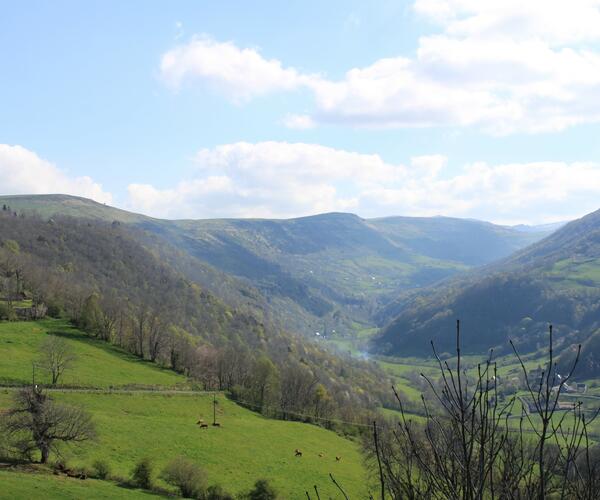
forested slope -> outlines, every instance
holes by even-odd
[[[491,265],[463,277],[452,280],[443,286],[416,297],[384,331],[375,343],[376,348],[386,353],[430,353],[429,341],[434,340],[441,351],[452,350],[454,321],[459,318],[463,319],[463,335],[465,348],[474,352],[497,346],[506,350],[509,337],[526,352],[546,343],[545,334],[548,323],[554,323],[559,347],[565,347],[577,342],[585,342],[598,332],[600,325],[600,210],[567,225],[540,242],[519,252],[500,263]],[[593,350],[586,349],[587,356],[593,355]]]
[[[27,299],[47,305],[49,315],[68,317],[77,325],[101,339],[115,343],[142,358],[149,359],[194,377],[207,388],[217,388],[229,390],[259,406],[264,413],[310,411],[321,416],[342,415],[346,418],[359,418],[361,411],[379,406],[387,388],[382,373],[371,364],[332,355],[315,343],[287,333],[255,316],[251,310],[230,307],[176,270],[143,245],[130,227],[121,224],[55,216],[51,219],[32,216],[15,216],[8,212],[0,213],[0,268],[4,277],[0,297],[15,300]],[[9,300],[3,302],[4,316],[11,314]]]
[[[269,219],[159,220],[106,206],[81,198],[58,195],[0,197],[0,201],[18,213],[37,213],[46,218],[59,214],[118,222],[143,229],[144,241],[180,272],[235,307],[248,306],[258,315],[263,315],[289,331],[313,334],[318,331],[352,334],[358,329],[373,326],[376,320],[384,320],[397,311],[394,305],[379,311],[407,291],[418,289],[476,266],[502,258],[542,237],[546,232],[530,232],[479,221],[440,217],[394,217],[366,219],[347,213],[331,213],[285,220]],[[163,250],[165,244],[179,249],[178,255]]]

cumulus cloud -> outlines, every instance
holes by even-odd
[[[112,198],[111,194],[103,190],[102,186],[89,177],[74,177],[61,170],[51,163],[41,158],[35,153],[19,145],[0,144],[0,193],[5,195],[20,194],[67,194],[85,197],[103,203],[112,203]]]
[[[600,21],[600,2],[596,0],[574,0],[567,2],[560,0],[529,0],[525,2],[518,0],[415,0],[414,7],[416,12],[441,25],[447,33],[457,36],[498,37],[506,36],[515,39],[529,39],[534,37],[554,45],[600,40],[600,34],[597,28]]]
[[[148,184],[130,184],[127,189],[129,197],[127,207],[146,214],[168,218],[197,218],[200,212],[208,216],[213,215],[217,217],[225,201],[232,203],[235,192],[232,180],[225,176],[208,176],[181,182],[173,188],[165,189],[160,189]]]
[[[600,164],[592,163],[539,162],[490,165],[483,161],[464,166],[459,174],[448,178],[439,175],[429,179],[415,178],[405,185],[383,186],[362,193],[361,202],[368,206],[373,203],[384,212],[395,211],[420,215],[433,215],[440,214],[474,218],[510,224],[523,222],[539,223],[576,218],[597,209],[597,187],[600,180]]]
[[[170,87],[177,89],[186,81],[204,81],[236,100],[244,100],[271,92],[296,89],[310,77],[302,75],[293,68],[284,68],[279,60],[263,58],[256,49],[248,48],[239,49],[233,42],[218,42],[207,36],[193,38],[189,43],[178,46],[164,54],[161,59],[160,72],[163,79]]]
[[[511,0],[416,0],[415,10],[438,24],[442,32],[420,37],[414,56],[382,59],[365,68],[356,68],[348,71],[343,79],[335,82],[315,81],[313,85],[317,101],[316,115],[320,120],[358,125],[414,127],[439,126],[474,126],[496,135],[520,132],[539,132],[558,131],[577,124],[600,121],[600,53],[590,43],[600,41],[600,0],[557,1],[553,0],[522,2]]]
[[[197,38],[166,53],[162,58],[161,72],[165,81],[176,88],[189,79],[213,83],[237,101],[276,91],[292,91],[303,87],[314,94],[315,107],[310,116],[289,115],[283,124],[296,128],[307,128],[317,123],[331,123],[369,127],[422,127],[441,126],[476,127],[492,134],[529,133],[558,131],[577,124],[600,122],[600,52],[597,45],[600,40],[600,0],[532,0],[525,2],[514,0],[415,0],[415,13],[433,22],[434,32],[420,37],[414,54],[405,54],[378,60],[367,66],[349,69],[343,78],[335,80],[303,73],[276,60],[266,58],[254,49],[240,48],[231,42],[220,43],[208,38]]]
[[[465,165],[456,174],[450,175],[446,168],[447,158],[441,155],[429,155],[410,158],[405,165],[387,162],[378,155],[346,151],[314,144],[275,142],[246,143],[240,142],[199,151],[196,156],[198,167],[195,178],[183,181],[168,190],[146,185],[133,185],[129,187],[131,207],[159,217],[289,217],[333,211],[349,211],[368,217],[384,216],[392,214],[422,216],[443,215],[484,219],[502,223],[540,223],[574,218],[597,209],[597,187],[600,183],[600,163],[537,162],[492,165],[482,162]]]

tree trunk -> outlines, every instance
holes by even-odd
[[[40,462],[43,464],[46,464],[48,460],[50,451],[48,446],[45,444],[41,444],[40,447],[41,454],[41,458]]]

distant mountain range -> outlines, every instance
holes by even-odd
[[[553,322],[557,336],[557,347],[571,353],[570,345],[581,342],[600,346],[600,210],[578,220],[568,223],[550,236],[500,261],[447,281],[442,285],[413,296],[374,342],[375,349],[390,354],[423,354],[431,352],[430,340],[434,341],[440,352],[453,350],[455,320],[459,317],[463,321],[462,333],[464,348],[474,353],[492,347],[507,350],[509,337],[525,352],[534,350],[547,344],[547,324]],[[600,366],[600,356],[596,348],[584,349],[583,371],[597,370]]]
[[[320,330],[353,331],[373,325],[378,311],[405,292],[422,288],[475,267],[502,259],[546,236],[553,228],[535,227],[507,227],[480,221],[442,217],[394,217],[366,219],[348,213],[332,213],[286,220],[264,219],[160,220],[107,206],[82,198],[63,195],[40,195],[36,196],[2,196],[0,202],[18,212],[37,213],[44,217],[63,215],[120,222],[143,229],[147,235],[146,244],[160,254],[161,240],[179,249],[181,258],[173,258],[173,251],[165,254],[173,266],[233,305],[248,303],[275,318],[287,329],[309,332]]]
[[[549,233],[553,232],[557,230],[569,222],[567,221],[562,221],[558,222],[536,225],[528,225],[522,224],[511,226],[512,228],[520,231],[529,232],[540,232]]]

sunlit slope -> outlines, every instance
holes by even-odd
[[[358,443],[311,424],[267,419],[230,401],[222,394],[217,394],[217,418],[222,427],[202,429],[197,425],[199,418],[211,423],[213,412],[213,394],[174,392],[179,388],[187,390],[185,378],[146,362],[141,362],[117,349],[90,338],[61,321],[48,320],[39,322],[0,323],[0,370],[0,381],[14,383],[29,382],[31,374],[31,363],[39,354],[39,346],[48,333],[61,333],[78,358],[61,382],[80,386],[103,387],[106,391],[88,391],[68,387],[52,393],[52,397],[67,403],[81,406],[92,414],[98,430],[98,440],[78,446],[65,446],[61,452],[70,467],[90,469],[97,458],[109,462],[113,474],[127,479],[137,459],[151,457],[158,472],[171,458],[181,455],[191,458],[206,469],[210,483],[219,483],[234,493],[247,489],[259,478],[267,478],[288,498],[305,498],[305,490],[318,485],[323,497],[336,496],[335,487],[328,478],[330,472],[341,482],[352,498],[367,497],[366,474]],[[18,474],[19,480],[12,476],[2,486],[12,498],[22,498],[41,492],[51,495],[65,484],[65,498],[124,498],[135,497],[134,492],[123,491],[110,483],[91,481],[84,487],[71,482],[60,483],[52,476],[45,483],[38,475]],[[13,389],[0,389],[0,411],[9,408]],[[155,390],[149,393],[138,390],[142,386],[152,385]],[[126,391],[130,388],[132,392],[109,392],[111,387]],[[45,376],[38,371],[36,378],[42,382]],[[294,452],[298,447],[304,455],[296,457]],[[161,486],[168,487],[159,480]]]
[[[89,479],[83,480],[61,476],[57,476],[42,472],[20,472],[5,470],[0,470],[0,499],[13,500],[28,500],[35,498],[74,500],[88,499],[92,500],[111,499],[119,500],[156,499],[160,496],[141,490],[120,487],[112,482]]]
[[[167,369],[163,369],[150,362],[142,360],[105,342],[96,340],[74,328],[67,321],[44,320],[33,322],[0,322],[0,384],[23,384],[31,382],[33,374],[33,364],[37,363],[43,343],[49,334],[59,335],[66,341],[75,357],[72,367],[59,380],[59,385],[75,387],[120,388],[128,386],[139,386],[169,388],[185,387],[187,378]],[[49,375],[38,367],[35,375],[37,383],[50,383]]]

